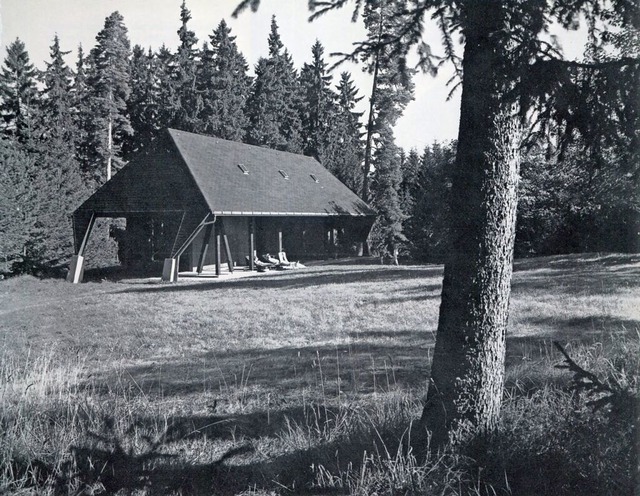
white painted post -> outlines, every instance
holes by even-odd
[[[176,282],[178,279],[178,258],[166,258],[164,261],[162,277],[162,281],[171,282]]]
[[[84,269],[84,257],[81,255],[74,255],[71,259],[68,273],[66,278],[67,282],[75,284],[81,283],[83,279]]]

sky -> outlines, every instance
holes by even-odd
[[[136,44],[157,50],[163,43],[172,50],[177,49],[180,7],[182,0],[0,0],[0,58],[4,60],[7,46],[18,37],[24,42],[32,62],[39,68],[44,68],[54,35],[58,34],[62,49],[73,51],[67,58],[69,64],[74,67],[78,45],[82,44],[85,54],[95,45],[95,37],[102,28],[106,17],[116,10],[122,13],[132,47]],[[298,69],[311,60],[311,47],[317,38],[324,46],[328,61],[330,52],[349,52],[354,42],[363,39],[364,29],[361,23],[351,23],[351,11],[349,7],[342,11],[330,13],[311,23],[307,22],[309,14],[306,0],[262,0],[257,14],[247,10],[235,20],[230,16],[239,0],[187,0],[187,7],[193,15],[188,27],[196,33],[200,43],[205,42],[223,17],[228,22],[239,47],[252,69],[260,56],[267,56],[267,41],[272,14],[276,15],[282,41],[291,54]],[[407,150],[414,148],[420,150],[435,141],[451,140],[457,136],[460,101],[460,90],[447,100],[451,87],[446,85],[452,74],[451,67],[445,66],[436,77],[420,74],[415,77],[415,100],[409,104],[394,130],[397,144]],[[339,81],[340,73],[345,70],[351,73],[363,97],[360,110],[365,111],[371,89],[371,78],[357,65],[345,64],[334,70],[334,85]],[[436,53],[441,53],[440,36],[436,26],[427,24],[423,35]]]

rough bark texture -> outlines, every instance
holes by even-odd
[[[439,445],[457,435],[488,433],[495,428],[499,417],[504,375],[505,335],[507,325],[515,232],[519,155],[518,132],[501,97],[506,79],[504,60],[505,49],[493,34],[500,29],[502,11],[499,1],[468,2],[465,20],[465,48],[463,62],[463,85],[458,147],[452,188],[453,228],[452,250],[445,268],[441,306],[428,395],[421,421],[432,434],[432,445]]]

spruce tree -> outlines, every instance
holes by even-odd
[[[637,151],[638,81],[640,61],[637,50],[631,56],[587,63],[566,61],[554,45],[548,43],[548,31],[553,24],[574,30],[582,15],[587,16],[590,39],[607,43],[613,32],[638,31],[638,3],[625,0],[565,0],[514,2],[495,0],[425,1],[393,0],[384,3],[392,8],[393,28],[359,42],[350,58],[370,58],[387,46],[401,66],[406,64],[407,53],[416,48],[422,69],[433,72],[438,62],[423,36],[425,19],[434,16],[439,23],[447,60],[451,62],[461,83],[462,93],[459,132],[451,193],[452,215],[452,243],[445,266],[440,313],[429,388],[420,424],[432,433],[431,448],[439,447],[448,441],[476,440],[480,457],[488,436],[497,429],[503,393],[505,349],[516,220],[518,174],[524,119],[534,113],[540,123],[560,124],[567,141],[581,134],[605,143],[632,130]],[[314,18],[352,2],[355,6],[354,19],[365,7],[377,5],[379,0],[309,1]],[[608,105],[593,105],[592,87],[577,84],[576,72],[584,71],[591,78],[601,79],[607,95]],[[235,11],[236,15],[248,6],[256,10],[261,0],[243,0]],[[455,39],[461,39],[464,46],[462,56],[455,51]]]
[[[174,125],[174,118],[175,114],[174,107],[174,103],[177,99],[177,90],[174,81],[174,76],[176,69],[175,57],[164,43],[155,55],[156,64],[155,69],[156,75],[157,97],[159,105],[157,118],[159,128],[170,127]]]
[[[418,173],[412,195],[412,203],[409,217],[405,223],[405,233],[410,243],[411,255],[418,260],[439,263],[443,262],[450,249],[450,227],[451,215],[450,200],[451,178],[455,156],[455,143],[436,143],[425,148],[420,160]]]
[[[269,49],[269,58],[260,58],[255,69],[255,77],[251,95],[248,101],[248,112],[250,120],[248,139],[251,143],[291,152],[302,152],[302,126],[299,111],[301,103],[301,96],[297,74],[291,57],[281,41],[276,20],[274,15],[271,24],[271,31],[268,39]]]
[[[327,72],[327,65],[324,59],[324,48],[318,39],[312,47],[312,58],[311,63],[305,63],[301,71],[300,78],[303,99],[302,106],[302,128],[305,154],[314,157],[322,162],[323,154],[330,140],[329,135],[337,111],[335,103],[336,96],[331,89],[332,76]]]
[[[37,190],[33,180],[36,168],[33,158],[26,153],[18,142],[4,135],[0,134],[0,198],[0,265],[0,272],[11,272],[14,263],[22,261],[27,249],[27,244],[36,219],[38,209]]]
[[[76,132],[75,144],[76,150],[76,157],[85,176],[85,181],[89,182],[93,181],[87,173],[91,168],[88,164],[92,163],[95,159],[93,151],[91,136],[93,124],[93,117],[90,104],[91,104],[90,91],[87,79],[87,61],[81,44],[79,45],[71,91],[71,96],[72,106],[74,113],[74,125]]]
[[[339,179],[353,191],[361,195],[362,181],[362,167],[363,149],[361,125],[362,112],[355,111],[357,103],[364,97],[358,96],[358,91],[348,72],[343,72],[337,87],[337,100],[328,135],[321,158],[322,163]]]
[[[35,187],[37,203],[33,206],[35,221],[30,227],[25,253],[26,258],[24,262],[32,265],[31,269],[24,265],[23,270],[33,270],[38,267],[57,265],[66,262],[73,251],[73,242],[71,220],[71,214],[86,194],[79,165],[76,156],[76,144],[79,136],[74,106],[72,88],[72,72],[62,57],[70,52],[63,52],[60,47],[59,39],[56,35],[50,50],[50,61],[46,62],[46,68],[41,75],[42,89],[41,103],[34,119],[34,137],[29,148],[30,158],[36,166],[30,173],[30,180]]]
[[[376,166],[372,182],[372,193],[371,204],[376,210],[378,214],[368,241],[374,250],[382,259],[390,257],[395,265],[398,265],[398,255],[402,244],[406,242],[406,238],[403,232],[403,222],[406,218],[401,205],[400,195],[402,179],[401,162],[401,150],[394,144],[392,134],[386,133],[381,138],[374,157]]]
[[[122,165],[120,152],[123,141],[133,133],[127,111],[126,103],[130,94],[130,46],[123,17],[116,11],[106,18],[104,27],[96,37],[97,45],[91,50],[88,83],[90,90],[90,107],[93,117],[89,132],[89,139],[93,148],[93,160],[87,165],[91,168],[88,172],[98,184],[108,180]]]
[[[41,77],[43,88],[41,94],[41,103],[38,115],[39,119],[38,125],[41,137],[45,139],[53,137],[67,143],[73,149],[78,134],[76,124],[72,89],[73,77],[72,71],[67,65],[63,57],[71,52],[61,50],[58,36],[55,35],[50,51],[50,62],[46,62],[46,68]]]
[[[363,10],[363,20],[371,39],[375,40],[375,49],[364,57],[367,71],[372,74],[372,81],[366,137],[363,176],[362,198],[367,201],[370,195],[369,179],[372,169],[376,167],[372,160],[375,153],[376,142],[382,133],[393,127],[407,105],[413,98],[413,84],[411,79],[413,71],[407,68],[405,59],[397,56],[392,46],[385,44],[384,39],[388,33],[396,32],[400,28],[398,17],[394,14],[395,2],[387,2],[380,0],[372,0],[366,4]]]
[[[156,136],[161,126],[159,119],[159,110],[161,106],[158,95],[157,59],[150,48],[147,52],[137,44],[132,50],[131,69],[131,93],[127,104],[128,114],[130,118],[133,134],[123,143],[123,153],[125,157],[148,147],[151,142]]]
[[[37,71],[31,63],[24,44],[20,39],[17,39],[7,47],[7,54],[0,72],[0,114],[2,118],[2,125],[1,130],[6,134],[14,136],[21,142],[25,142],[31,138],[34,109],[37,103],[36,79]]]
[[[236,141],[243,141],[245,136],[249,120],[245,110],[251,87],[251,79],[248,75],[248,66],[246,60],[236,45],[235,37],[231,35],[231,30],[223,19],[209,38],[211,47],[204,51],[201,71],[202,75],[201,80],[203,100],[203,111],[204,133],[213,136]]]
[[[172,78],[173,92],[173,99],[169,102],[172,112],[172,119],[171,126],[180,129],[192,132],[203,132],[203,124],[200,119],[200,115],[202,108],[202,98],[198,90],[198,72],[200,54],[196,46],[198,40],[194,32],[189,29],[188,22],[192,19],[191,12],[187,9],[185,0],[182,1],[180,13],[181,26],[177,33],[181,41],[174,59]]]
[[[400,191],[400,199],[404,213],[408,216],[412,213],[418,188],[418,180],[421,162],[421,158],[418,152],[415,148],[412,148],[402,162],[402,181]]]

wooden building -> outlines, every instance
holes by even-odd
[[[222,264],[227,264],[230,271],[239,266],[253,267],[253,254],[286,252],[290,258],[308,260],[349,252],[356,245],[365,241],[375,218],[373,210],[313,158],[175,130],[167,129],[147,151],[136,157],[81,205],[73,214],[76,253],[69,271],[68,281],[81,282],[85,247],[96,217],[126,218],[126,232],[121,249],[124,264],[130,266],[156,264],[163,265],[163,278],[176,281],[178,270],[194,270],[201,273],[205,265],[214,265],[217,274]]]

